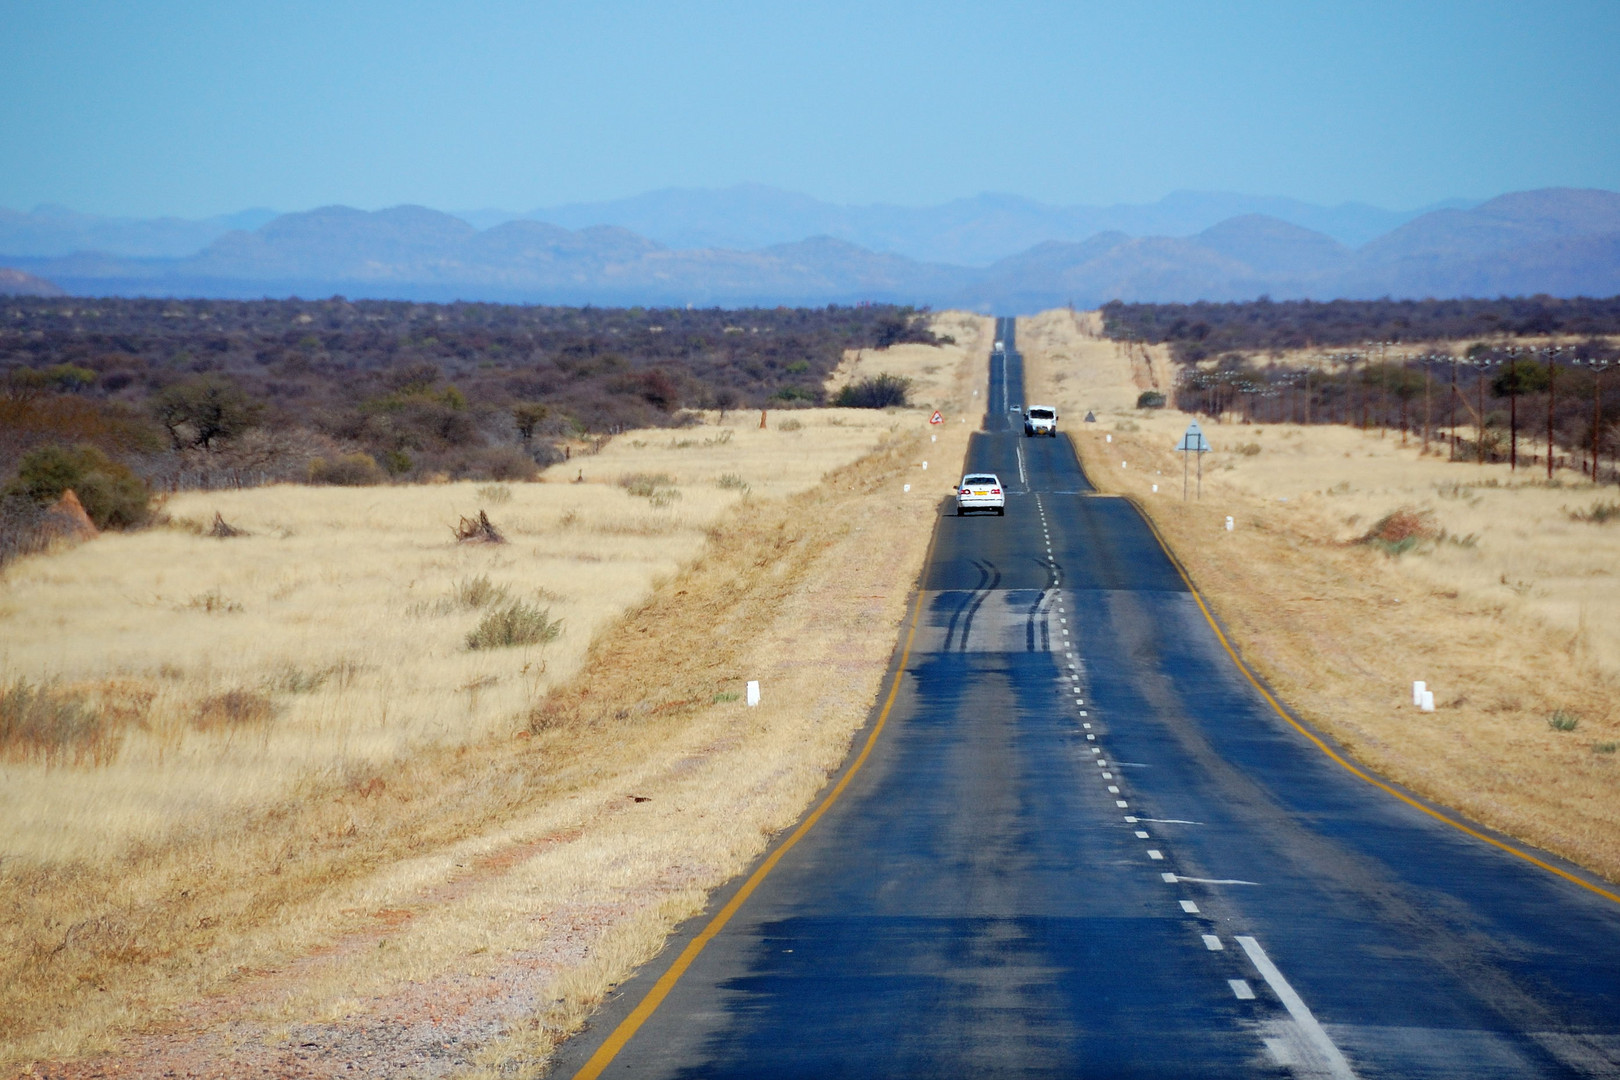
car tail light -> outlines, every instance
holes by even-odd
[[[963,487],[960,492],[961,495],[970,495],[971,491],[969,488]]]
[[[1000,488],[995,488],[991,490],[991,494],[998,495],[1002,493]]]

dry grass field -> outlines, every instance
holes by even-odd
[[[1447,461],[1439,445],[1426,457],[1418,441],[1340,427],[1203,423],[1214,450],[1204,458],[1203,500],[1182,502],[1182,458],[1171,450],[1191,417],[1173,410],[1135,411],[1135,394],[1152,387],[1151,357],[1099,339],[1087,315],[1054,310],[1020,325],[1032,400],[1047,396],[1059,403],[1094,484],[1134,498],[1153,519],[1249,660],[1293,707],[1374,769],[1487,825],[1543,846],[1616,881],[1620,876],[1620,512],[1602,520],[1620,501],[1616,488],[1596,489],[1576,472],[1561,471],[1550,486],[1541,472]],[[1412,681],[1425,680],[1436,693],[1437,711],[1425,714],[1411,706]],[[1088,407],[1096,411],[1096,424],[1080,422]]]
[[[542,1061],[554,1040],[799,813],[837,765],[875,698],[932,528],[937,501],[919,480],[921,459],[961,460],[969,425],[928,430],[930,408],[960,414],[983,379],[989,320],[945,313],[938,325],[961,344],[892,357],[896,372],[919,377],[916,408],[885,411],[827,410],[713,415],[694,428],[629,433],[548,472],[541,483],[344,489],[283,487],[177,496],[165,506],[171,524],[18,561],[0,584],[0,671],[8,717],[54,718],[56,741],[8,741],[0,779],[0,1066],[55,1060],[51,1073],[242,1071],[439,1071]],[[493,614],[555,635],[510,647],[472,647],[472,634]],[[507,538],[506,544],[457,544],[451,527],[482,509]],[[751,710],[739,701],[746,679],[763,681],[764,704]],[[215,513],[246,536],[208,536]]]

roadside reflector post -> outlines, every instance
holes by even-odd
[[[1233,516],[1229,515],[1225,517],[1225,530],[1230,532],[1234,530],[1235,525]]]
[[[1111,434],[1107,434],[1109,435],[1105,435],[1105,442],[1110,443],[1112,442],[1112,438]]]
[[[926,460],[922,462],[921,468],[925,471],[928,469],[928,463]]]
[[[1426,683],[1420,680],[1413,682],[1412,687],[1413,705],[1421,707],[1424,694],[1426,690]]]
[[[911,486],[909,483],[903,485],[903,492],[909,493]]]
[[[760,683],[757,681],[748,681],[746,689],[746,704],[751,707],[760,705]]]
[[[1435,707],[1434,696],[1433,692],[1425,689],[1420,707],[1422,712],[1435,712]]]
[[[1152,486],[1152,492],[1157,494],[1158,490],[1158,486],[1156,482]]]

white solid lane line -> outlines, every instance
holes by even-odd
[[[1241,879],[1212,879],[1192,877],[1177,876],[1177,881],[1215,885],[1237,885],[1258,886],[1260,883]]]
[[[1236,998],[1240,1000],[1253,1000],[1255,996],[1254,992],[1246,980],[1236,979],[1227,980]]]
[[[1356,1075],[1339,1049],[1332,1041],[1303,1001],[1253,937],[1238,935],[1235,939],[1301,1029],[1301,1033],[1322,1058],[1329,1074],[1337,1080],[1355,1080]]]

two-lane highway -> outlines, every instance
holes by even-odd
[[[832,800],[638,975],[561,1055],[555,1075],[651,1077],[1483,1077],[1620,1076],[1620,906],[1604,887],[1535,852],[1549,870],[1351,772],[1272,706],[1231,655],[1185,581],[1130,502],[1093,494],[1067,440],[1021,437],[1022,375],[1012,319],[997,325],[1008,356],[993,360],[984,430],[974,437],[967,468],[997,472],[1008,492],[1007,516],[942,517],[892,700]]]

